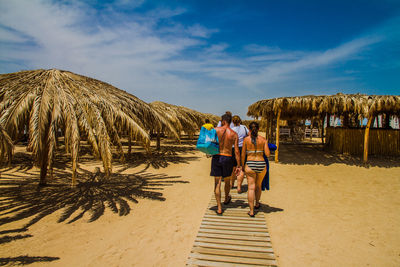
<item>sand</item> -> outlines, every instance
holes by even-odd
[[[372,159],[369,167],[361,166],[358,159],[325,153],[316,146],[300,146],[282,145],[280,157],[281,163],[271,163],[271,190],[264,192],[261,199],[279,266],[400,266],[400,164],[398,159]],[[140,179],[163,178],[143,185],[134,197],[137,203],[129,202],[130,210],[124,217],[114,213],[106,205],[104,214],[100,214],[97,220],[90,222],[91,213],[87,212],[73,223],[57,222],[65,210],[57,209],[29,227],[25,232],[6,232],[12,229],[18,229],[31,219],[15,220],[0,226],[1,237],[0,262],[18,263],[22,260],[31,261],[34,266],[184,266],[213,191],[213,178],[209,176],[210,159],[193,149],[193,145],[187,144],[179,148],[172,148],[175,152],[156,155],[152,158],[127,160],[127,164],[115,164],[113,171],[120,176],[115,177],[116,184],[130,174],[137,174]],[[37,178],[37,170],[25,160],[7,169],[3,169],[1,181]],[[98,200],[102,192],[111,192],[124,199],[123,186],[120,191],[113,191],[105,185],[99,190],[90,191],[85,203],[93,199]],[[102,164],[88,157],[82,157],[80,168],[91,171]],[[69,179],[68,168],[61,168],[55,174]],[[54,186],[54,195],[61,194],[57,201],[62,202],[72,195],[59,193]],[[164,201],[159,200],[156,193],[143,198],[144,192],[160,192]],[[6,242],[6,237],[20,237],[13,241]],[[80,213],[79,209],[69,219]],[[68,192],[68,187],[63,186],[64,192]]]

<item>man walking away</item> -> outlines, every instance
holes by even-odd
[[[237,171],[240,172],[241,170],[241,164],[238,145],[238,137],[237,133],[230,128],[230,124],[232,119],[232,116],[228,114],[224,114],[221,119],[221,127],[215,128],[218,136],[219,142],[219,154],[213,156],[212,160],[211,169],[211,173],[210,175],[215,177],[215,185],[214,190],[218,208],[217,213],[218,215],[222,215],[221,194],[221,182],[223,177],[224,179],[225,199],[224,204],[227,205],[231,202],[231,197],[229,194],[231,186],[230,183],[230,178],[233,169],[232,148],[233,145],[235,149],[235,156],[237,163]]]

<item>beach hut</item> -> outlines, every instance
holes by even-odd
[[[283,97],[258,101],[249,106],[247,115],[257,118],[262,118],[268,121],[271,129],[273,120],[277,120],[276,133],[276,144],[278,148],[275,153],[275,161],[279,162],[279,120],[293,120],[306,119],[319,120],[322,126],[325,118],[331,115],[336,115],[341,117],[343,122],[343,128],[337,129],[327,128],[326,138],[327,146],[341,152],[356,151],[360,150],[350,148],[363,143],[362,147],[364,163],[368,158],[368,150],[370,147],[375,148],[381,148],[375,151],[379,154],[400,155],[400,148],[399,131],[385,129],[375,131],[373,143],[369,142],[371,123],[378,115],[382,115],[388,123],[390,116],[399,116],[400,110],[400,96],[387,95],[340,94],[325,96],[317,96],[311,95],[295,97]],[[346,141],[353,131],[351,127],[360,127],[360,122],[365,118],[368,120],[366,127],[357,131],[362,133],[362,141],[356,138],[351,142]],[[324,134],[322,131],[322,139]]]
[[[91,146],[94,154],[102,160],[105,174],[109,176],[112,170],[112,145],[116,146],[120,155],[123,156],[121,140],[121,131],[127,131],[130,137],[141,142],[144,147],[148,148],[150,142],[147,130],[155,125],[159,128],[166,124],[165,119],[152,109],[149,104],[130,94],[111,85],[92,78],[87,77],[70,72],[54,69],[47,70],[39,69],[40,70],[24,71],[0,75],[0,125],[13,140],[18,140],[25,131],[29,136],[28,149],[32,152],[37,164],[40,168],[40,185],[46,184],[47,170],[52,174],[54,155],[59,133],[64,136],[65,150],[71,155],[72,167],[72,184],[76,185],[76,173],[80,140],[84,137]]]

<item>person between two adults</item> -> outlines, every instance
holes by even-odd
[[[225,114],[229,115],[232,119],[232,113],[230,111],[226,111]],[[220,120],[217,125],[217,127],[221,127],[222,125],[222,121]],[[233,122],[232,121],[229,125],[230,128],[233,128],[234,126]]]
[[[229,195],[231,186],[230,179],[233,170],[232,149],[233,145],[235,149],[235,156],[237,163],[237,168],[238,172],[241,171],[241,164],[239,151],[238,144],[238,136],[236,132],[232,130],[229,126],[231,122],[232,118],[229,114],[223,114],[221,120],[222,122],[220,127],[215,128],[218,136],[219,142],[219,154],[213,155],[211,165],[211,171],[210,175],[215,177],[215,185],[214,190],[215,196],[217,203],[217,214],[222,216],[221,193],[221,182],[223,177],[224,179],[225,199],[224,203],[225,205],[229,204],[231,200],[231,196]]]
[[[244,169],[248,182],[248,201],[250,209],[248,213],[249,217],[255,217],[254,209],[260,208],[261,186],[262,182],[267,170],[263,155],[269,156],[270,152],[267,141],[263,136],[258,136],[259,124],[256,122],[251,122],[249,126],[251,135],[244,139],[241,157],[241,161],[243,162]]]
[[[209,119],[205,119],[205,124],[202,125],[203,128],[204,126],[207,130],[211,131],[210,130],[214,128],[214,125],[210,123],[210,120]]]
[[[230,127],[238,134],[238,140],[239,152],[240,156],[242,152],[243,142],[244,138],[248,135],[249,131],[247,127],[246,126],[241,124],[242,123],[241,119],[238,115],[234,115],[236,116],[233,116],[232,121],[234,125],[234,127]],[[242,191],[241,187],[244,177],[244,172],[242,171],[241,170],[237,176],[237,191],[239,194],[243,192]],[[234,161],[233,167],[234,165],[233,170],[231,178],[231,188],[233,188],[236,178],[236,169],[237,163],[234,157],[233,159],[233,163]],[[234,147],[232,147],[232,154],[234,154]]]

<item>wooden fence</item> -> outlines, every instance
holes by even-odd
[[[332,151],[354,155],[362,155],[364,147],[364,135],[365,129],[354,129],[338,128],[328,127],[326,130],[326,147]],[[370,129],[369,136],[368,154],[371,155],[400,156],[400,130],[382,129]]]

